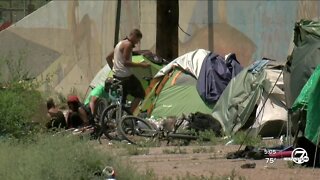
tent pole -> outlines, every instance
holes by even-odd
[[[256,121],[260,114],[265,107],[265,105],[270,96],[278,82],[283,72],[283,67],[282,69],[274,84],[271,89],[267,96],[267,97],[263,103],[262,107],[261,108],[255,118],[254,121]],[[247,139],[250,132],[253,128],[253,126],[251,126],[246,133],[246,135],[244,139],[241,143],[238,149],[238,151],[241,149],[246,139]]]
[[[286,136],[287,143],[286,143],[289,147],[291,144],[291,129],[290,125],[291,127],[290,120],[291,122],[292,113],[293,113],[291,108],[290,107],[287,111],[288,115],[287,124],[287,138]]]
[[[213,27],[214,19],[213,21],[214,13],[213,8],[214,4],[213,6],[213,2],[212,0],[208,0],[208,11],[207,9],[208,13],[207,15],[208,19],[208,50],[214,52],[214,32]],[[221,7],[219,8],[223,8],[225,7]]]
[[[316,146],[314,157],[313,168],[314,170],[315,167],[317,155],[318,153],[317,154],[318,150],[319,142],[320,138],[319,133],[320,127],[318,127],[318,136]]]

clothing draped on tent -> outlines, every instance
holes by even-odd
[[[201,98],[207,103],[211,104],[216,102],[232,78],[236,76],[242,69],[234,54],[228,57],[227,61],[220,55],[213,53],[209,53],[202,64],[201,70],[197,82],[197,90]]]

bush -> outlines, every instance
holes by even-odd
[[[25,179],[41,180],[46,179],[103,179],[103,177],[95,176],[95,173],[100,171],[100,173],[105,166],[110,166],[114,168],[116,173],[116,179],[154,179],[154,175],[147,172],[144,174],[138,174],[136,170],[129,164],[125,164],[117,158],[105,152],[103,153],[93,146],[86,138],[80,139],[76,136],[56,135],[42,135],[42,137],[36,137],[33,142],[22,143],[21,141],[10,140],[0,141],[0,179],[14,180]]]
[[[11,136],[20,138],[32,133],[34,124],[31,118],[38,114],[40,118],[44,115],[39,115],[40,111],[40,106],[43,101],[40,92],[36,90],[39,86],[40,83],[33,82],[34,78],[30,77],[29,71],[24,67],[24,61],[27,54],[23,50],[19,54],[15,55],[10,52],[5,56],[0,56],[0,69],[8,69],[7,78],[1,79],[0,88],[0,137],[7,136]]]
[[[0,136],[10,136],[19,137],[24,136],[31,133],[30,125],[32,124],[32,118],[35,114],[39,113],[39,107],[43,100],[42,100],[40,92],[36,91],[32,83],[21,81],[17,82],[10,83],[7,87],[0,90]]]
[[[240,131],[236,133],[233,137],[234,143],[236,144],[240,144],[252,146],[258,146],[262,144],[261,136],[259,135],[257,136],[247,135],[247,132],[243,131]]]

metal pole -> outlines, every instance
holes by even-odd
[[[290,146],[291,142],[290,143],[291,139],[290,138],[291,134],[289,128],[290,130],[290,124],[292,113],[292,111],[290,107],[287,111],[288,115],[287,124],[287,133],[286,142],[287,140],[286,145],[289,146]]]
[[[214,34],[213,25],[214,22],[213,17],[213,2],[212,0],[208,0],[208,7],[207,12],[208,10],[207,14],[208,18],[208,50],[213,52],[214,50],[214,36],[213,32]],[[222,8],[224,7],[220,7],[218,8]]]
[[[118,42],[119,38],[120,21],[121,13],[121,0],[118,0],[117,3],[116,19],[115,33],[114,40],[114,48]]]
[[[24,18],[26,15],[26,0],[22,1],[24,2],[24,10],[23,8],[24,12]]]
[[[12,11],[10,11],[10,23],[13,23],[13,16]],[[11,10],[11,8],[12,8],[12,0],[10,0],[9,6]]]
[[[287,143],[286,143],[289,147],[291,144],[291,131],[290,122],[292,119],[292,114],[293,112],[291,108],[288,108],[287,114],[288,112],[287,127],[287,138],[286,136]]]

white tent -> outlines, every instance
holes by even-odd
[[[198,78],[202,65],[204,58],[211,52],[203,49],[197,49],[197,50],[190,52],[178,57],[159,71],[155,76],[155,78],[158,77],[163,76],[169,72],[174,66],[178,66],[194,75],[194,77]]]
[[[111,70],[108,64],[107,64],[98,72],[90,83],[90,87],[92,88],[97,86],[99,85],[103,85]]]

